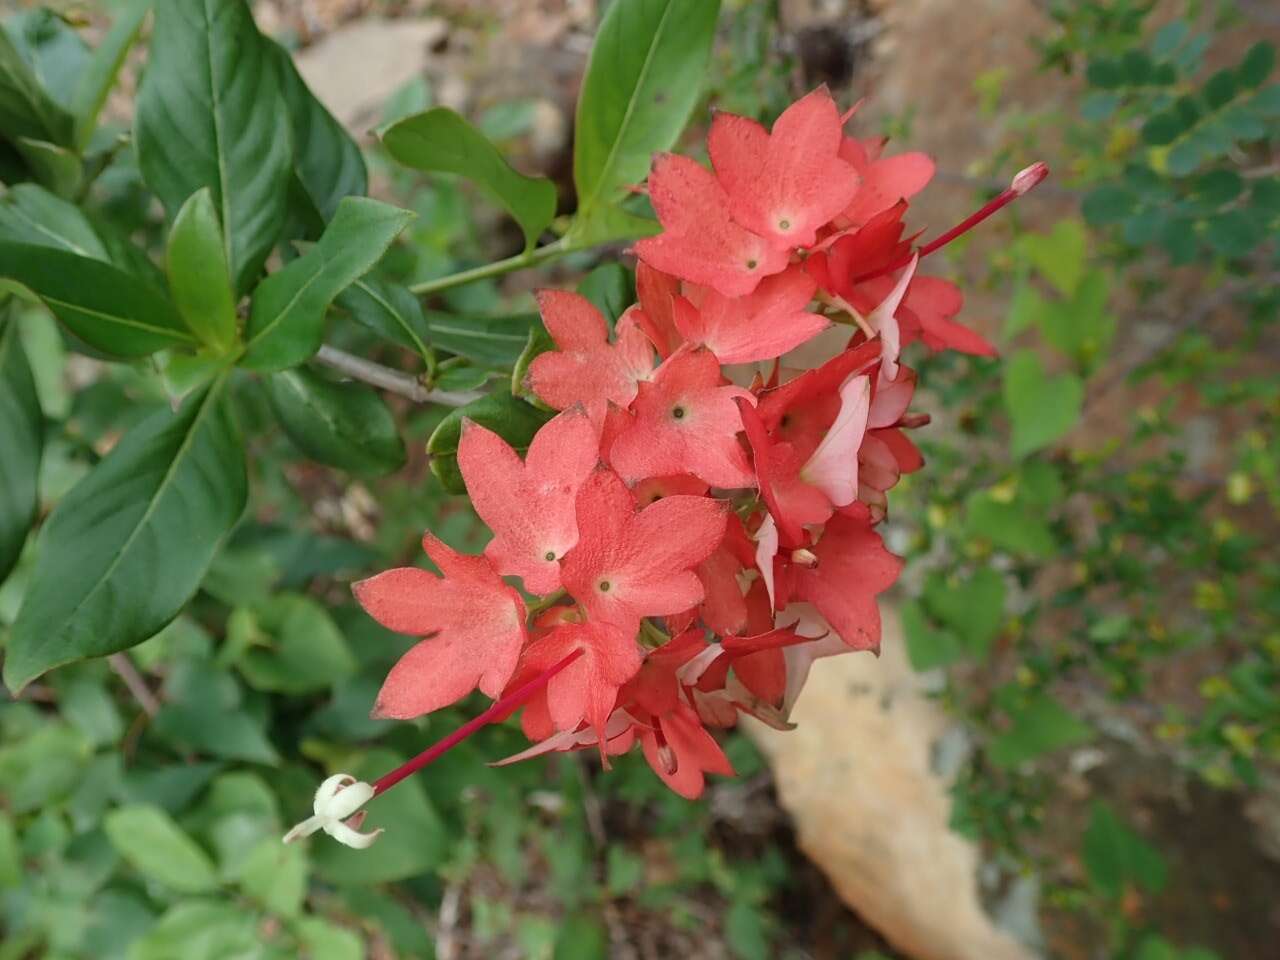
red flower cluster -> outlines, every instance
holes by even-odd
[[[954,321],[963,301],[955,284],[916,274],[918,260],[941,244],[915,248],[902,223],[909,199],[929,182],[935,167],[922,153],[883,157],[884,141],[846,138],[844,117],[824,88],[791,105],[770,131],[749,119],[719,113],[708,136],[713,171],[676,154],[656,158],[647,188],[664,231],[636,243],[638,299],[612,330],[588,300],[574,293],[544,290],[538,297],[543,320],[557,347],[531,363],[527,386],[544,404],[561,412],[536,435],[523,460],[501,437],[471,422],[464,426],[457,457],[474,508],[494,534],[483,556],[460,556],[428,534],[423,544],[442,576],[416,568],[395,569],[354,585],[357,598],[374,619],[398,632],[424,638],[391,670],[374,709],[379,717],[412,718],[446,706],[477,689],[500,701],[496,715],[523,705],[522,727],[536,745],[511,760],[556,750],[594,747],[605,760],[639,743],[654,772],[683,797],[700,795],[706,774],[734,772],[708,728],[732,726],[742,712],[782,728],[815,658],[880,646],[878,595],[894,583],[902,566],[876,532],[897,479],[924,464],[907,431],[929,420],[909,411],[917,377],[898,357],[911,341],[981,355],[995,352],[979,335]],[[848,324],[851,336],[842,352],[817,368],[788,376],[779,359],[835,323]],[[1032,186],[1047,172],[1039,164],[943,242]],[[532,604],[502,578],[519,578]],[[762,371],[725,366],[773,362]]]

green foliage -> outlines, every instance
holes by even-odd
[[[0,583],[16,564],[38,509],[38,483],[43,442],[43,420],[33,376],[10,307],[0,304]]]
[[[719,0],[639,0],[611,5],[599,27],[579,99],[575,120],[574,177],[579,203],[578,217],[571,233],[578,243],[597,242],[636,229],[633,223],[621,216],[617,206],[626,188],[645,178],[652,154],[671,148],[699,98],[699,81],[705,70],[719,10]]]
[[[150,637],[176,617],[194,593],[222,541],[243,512],[247,495],[243,445],[219,382],[190,397],[177,413],[159,412],[138,425],[58,505],[40,535],[32,583],[13,628],[4,665],[5,683],[17,690],[48,668],[88,656],[99,656],[130,647]]]
[[[512,168],[488,139],[454,111],[441,107],[398,121],[381,133],[382,142],[392,157],[402,164],[417,170],[446,172],[462,176],[479,184],[511,214],[523,230],[527,250],[532,250],[538,239],[555,215],[556,195],[554,184],[546,178],[525,176]]]
[[[404,446],[393,416],[377,392],[360,384],[334,382],[306,368],[299,367],[272,375],[267,383],[272,405],[283,429],[298,448],[311,459],[362,475],[378,475],[392,472],[403,466],[406,458]]]
[[[291,125],[273,56],[242,0],[171,0],[157,5],[151,55],[138,98],[136,132],[139,167],[148,184],[173,216],[197,190],[208,188],[219,211],[237,294],[250,289],[277,238],[286,207],[286,185],[291,166],[289,137],[281,134]]]
[[[237,338],[237,323],[231,279],[221,228],[210,190],[206,187],[191,196],[176,215],[168,239],[166,262],[170,290],[175,305],[190,330],[215,350],[226,352]]]
[[[1104,895],[1113,899],[1120,898],[1128,886],[1138,886],[1151,893],[1159,893],[1165,885],[1167,870],[1165,862],[1158,852],[1124,824],[1110,807],[1100,802],[1095,802],[1090,821],[1083,838],[1082,852],[1091,884]]]

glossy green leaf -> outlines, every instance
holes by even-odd
[[[384,339],[414,351],[430,369],[434,363],[434,355],[430,346],[431,336],[421,304],[417,297],[404,286],[367,275],[354,283],[338,296],[336,304],[349,312],[354,320]]]
[[[1020,458],[1051,445],[1063,437],[1079,420],[1083,405],[1084,389],[1082,381],[1075,374],[1067,373],[1052,377],[1047,374],[1037,354],[1030,350],[1021,350],[1014,353],[1005,364],[1003,391],[1005,407],[1012,423],[1011,450],[1013,456]]]
[[[1090,822],[1085,832],[1081,854],[1092,885],[1105,896],[1112,899],[1119,899],[1127,888],[1137,886],[1150,893],[1159,893],[1165,885],[1167,870],[1161,854],[1119,819],[1114,810],[1106,804],[1098,801],[1093,804]]]
[[[144,20],[155,0],[131,0],[117,16],[109,30],[99,43],[79,76],[71,98],[71,112],[74,118],[76,146],[82,150],[87,146],[94,131],[99,113],[116,80],[127,55],[140,32]]]
[[[109,264],[60,249],[23,243],[0,242],[0,279],[11,279],[42,299],[50,309],[77,337],[99,350],[122,357],[144,356],[164,348],[194,345],[195,339],[186,329],[179,314],[161,292],[145,282]]]
[[[10,138],[27,138],[64,145],[71,144],[73,123],[71,115],[52,98],[18,50],[7,32],[0,28],[0,127]]]
[[[248,325],[248,345],[244,365],[258,370],[280,370],[300,364],[318,351],[323,339],[326,311],[337,295],[370,270],[414,215],[409,212],[371,199],[348,197],[340,202],[337,213],[317,243],[311,249],[262,282],[254,293]]]
[[[458,114],[446,107],[437,107],[394,123],[382,132],[382,141],[391,156],[400,163],[416,170],[453,173],[481,185],[519,224],[525,237],[527,250],[532,248],[555,215],[557,198],[554,184],[546,177],[528,177],[512,168],[488,139]]]
[[[217,888],[217,878],[210,857],[159,807],[143,804],[121,807],[107,815],[103,823],[110,842],[127,862],[146,877],[180,892],[192,893],[209,891]]]
[[[237,333],[236,314],[230,271],[220,225],[210,189],[202,188],[190,197],[175,217],[168,239],[166,262],[170,289],[176,307],[190,329],[205,343],[220,351],[228,350],[235,342]]]
[[[610,4],[599,27],[582,86],[575,119],[574,177],[580,207],[571,235],[577,238],[601,233],[597,220],[622,199],[628,187],[645,179],[653,153],[672,148],[699,98],[715,32],[720,0],[632,0]]]
[[[148,185],[155,191],[172,217],[197,190],[208,186],[219,213],[237,292],[245,292],[253,283],[280,233],[285,213],[286,187],[292,166],[288,116],[270,49],[258,31],[245,0],[164,0],[157,8],[148,64],[138,97],[135,135],[139,166]]]
[[[17,562],[38,510],[38,482],[43,443],[43,421],[34,378],[18,333],[17,321],[9,308],[0,305],[0,583],[6,578]]]
[[[525,451],[539,428],[551,417],[551,413],[539,409],[514,397],[504,389],[479,399],[450,413],[437,427],[428,439],[427,451],[431,456],[431,469],[449,492],[462,493],[465,489],[457,463],[457,451],[463,419],[469,419],[497,433],[518,451]]]
[[[0,199],[0,242],[20,243],[51,247],[86,257],[109,262],[110,258],[102,241],[79,208],[36,184],[24,183],[10,188]]]
[[[1250,88],[1260,86],[1270,75],[1275,66],[1276,56],[1275,44],[1266,40],[1261,40],[1251,46],[1239,65],[1238,76],[1241,83]]]
[[[243,445],[223,393],[224,379],[191,396],[179,411],[155,413],[128,432],[101,462],[60,501],[40,533],[31,585],[13,627],[4,668],[5,682],[15,691],[49,668],[79,659],[111,653],[140,643],[170,623],[196,591],[221,543],[241,515],[248,495]]]
[[[349,196],[363,196],[367,191],[367,170],[360,148],[341,125],[307,87],[287,49],[268,39],[267,48],[276,70],[280,87],[287,105],[292,132],[294,174],[307,198],[323,223],[332,219],[342,198]]]
[[[394,842],[388,843],[389,834],[366,850],[355,850],[321,837],[309,845],[318,874],[336,886],[364,886],[401,880],[417,876],[439,864],[449,852],[451,842],[444,824],[423,787],[421,778],[409,778],[384,795],[370,809],[364,829],[393,828],[397,831]],[[389,750],[375,750],[366,755],[351,771],[352,775],[370,782],[398,766],[404,758]]]
[[[63,146],[46,140],[22,137],[14,140],[14,146],[25,162],[36,180],[60,196],[69,197],[75,193],[83,178],[83,164],[78,154]]]
[[[512,366],[522,354],[532,329],[542,327],[537,314],[519,314],[491,317],[450,314],[428,310],[426,320],[432,343],[441,350],[467,358],[479,364],[503,368]]]
[[[375,476],[393,472],[404,465],[406,458],[405,448],[393,416],[377,392],[363,384],[335,382],[303,366],[272,375],[267,382],[271,401],[281,425],[295,446],[311,459],[364,476]]]
[[[590,271],[577,285],[577,291],[593,303],[605,317],[611,329],[623,312],[635,302],[634,276],[623,264],[614,262],[602,264]]]
[[[995,738],[989,745],[988,752],[992,763],[1003,768],[1013,767],[1046,753],[1084,742],[1091,737],[1093,731],[1048,694],[1039,694],[1013,714],[1011,727]]]

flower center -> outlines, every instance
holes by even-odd
[[[550,550],[545,553],[544,558],[547,562],[552,562],[556,560],[556,555],[554,551]]]
[[[602,592],[608,593],[611,589],[611,585],[610,581],[606,580],[601,580],[598,585],[598,589]]]

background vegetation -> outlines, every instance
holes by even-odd
[[[457,547],[479,548],[479,526],[451,485],[449,406],[337,382],[312,356],[320,344],[416,375],[416,390],[490,394],[491,422],[519,430],[507,375],[543,341],[526,291],[535,281],[578,286],[613,317],[631,300],[631,275],[610,261],[643,208],[620,194],[645,168],[549,180],[469,183],[410,136],[479,137],[473,149],[527,153],[537,122],[530,100],[498,99],[463,132],[400,126],[403,136],[362,143],[373,193],[418,216],[367,207],[352,225],[381,259],[370,280],[335,287],[304,333],[242,350],[234,320],[187,331],[185,342],[92,342],[64,305],[101,311],[94,292],[126,275],[170,285],[184,252],[165,221],[194,191],[166,179],[165,163],[132,113],[147,3],[15,10],[0,37],[0,262],[14,286],[0,307],[1,638],[59,635],[60,560],[111,550],[103,500],[122,479],[95,469],[118,443],[203,416],[203,396],[238,423],[200,434],[218,464],[245,459],[249,484],[218,473],[198,524],[226,536],[216,556],[170,547],[194,579],[178,619],[128,652],[59,667],[0,706],[0,958],[479,957],[731,956],[744,958],[893,955],[842,908],[795,849],[759,754],[739,733],[725,745],[741,776],[693,805],[668,793],[637,758],[622,758],[609,776],[573,756],[493,770],[484,764],[524,745],[518,731],[490,728],[378,803],[396,838],[360,854],[331,844],[281,847],[283,827],[306,811],[322,768],[375,777],[478,710],[473,702],[409,725],[367,719],[374,692],[407,641],[383,632],[351,603],[350,579],[410,559],[426,526]],[[999,65],[967,78],[996,137],[982,167],[958,171],[980,202],[1007,172],[1044,157],[1055,168],[1057,192],[939,265],[996,310],[1001,359],[916,358],[944,417],[922,435],[930,468],[904,482],[889,528],[912,567],[899,597],[909,655],[963,731],[953,787],[954,828],[981,844],[998,889],[1034,877],[1044,938],[1055,953],[1148,959],[1259,956],[1274,939],[1275,862],[1240,811],[1280,804],[1280,561],[1274,550],[1280,483],[1275,322],[1280,302],[1280,96],[1273,49],[1251,4],[1112,2],[1055,3],[1034,30],[1007,28],[1037,51],[1043,80],[1068,90],[1062,109],[1028,110],[1009,100],[1010,71]],[[693,48],[672,54],[697,125],[711,104],[769,121],[823,69],[811,38],[789,34],[774,3],[725,3],[704,72]],[[279,48],[263,46],[264,70],[281,71],[281,107],[330,166],[315,183],[357,176],[346,138],[292,86]],[[350,182],[286,207],[292,243],[248,240],[279,277],[314,253]],[[388,100],[379,123],[426,116],[440,92],[418,78]],[[513,283],[486,266],[533,248],[540,237],[555,250],[530,257]],[[182,43],[152,48],[150,69],[186,75]],[[26,495],[39,508],[41,543],[18,522]],[[880,121],[908,145],[914,117],[906,112]],[[202,257],[199,202],[189,209],[191,256]],[[255,270],[231,258],[229,280],[243,294]],[[307,189],[303,152],[278,167]],[[1072,777],[1092,778],[1087,802],[1065,787]],[[124,84],[96,119],[118,63]],[[176,92],[144,83],[136,105]],[[447,279],[469,269],[491,274],[462,285]],[[263,126],[254,166],[273,149]],[[522,229],[494,225],[503,205]]]

